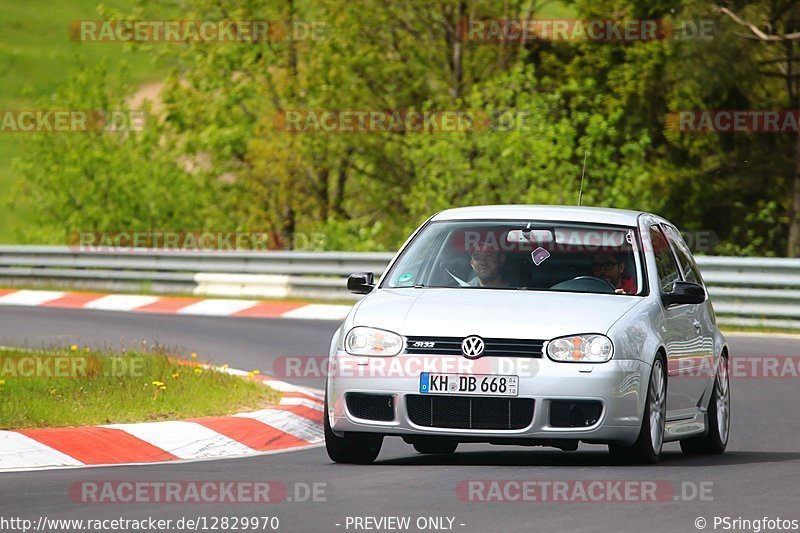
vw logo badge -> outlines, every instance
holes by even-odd
[[[484,341],[479,336],[471,336],[463,339],[461,346],[462,353],[466,358],[473,359],[480,357],[484,353],[485,347]]]

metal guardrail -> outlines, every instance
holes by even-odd
[[[758,326],[791,329],[800,329],[800,259],[786,258],[756,258],[705,256],[697,256],[696,259],[713,300],[713,304],[721,324],[736,326]]]
[[[159,251],[85,252],[62,246],[0,246],[0,286],[52,287],[107,291],[150,292],[156,294],[196,294],[244,297],[301,298],[356,301],[359,297],[346,291],[344,278],[355,271],[370,271],[380,276],[393,254],[388,253],[326,252],[231,252],[221,251],[197,252]]]
[[[344,278],[352,272],[368,271],[380,276],[393,255],[388,253],[328,252],[188,252],[152,251],[88,253],[58,246],[0,246],[0,286],[50,287],[101,290],[152,292],[157,294],[184,293],[244,297],[302,298],[355,301],[358,297],[346,291]],[[722,324],[744,326],[759,326],[800,329],[800,259],[698,256],[697,260],[714,302],[714,306]]]

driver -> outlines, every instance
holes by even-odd
[[[615,293],[620,294],[635,294],[637,289],[635,281],[633,277],[625,274],[625,257],[623,253],[600,252],[593,255],[592,260],[592,275],[599,278],[606,280],[616,288]]]
[[[470,265],[477,277],[470,281],[469,285],[475,287],[500,288],[508,287],[507,283],[504,279],[501,271],[506,259],[505,255],[492,247],[474,248],[470,254]]]

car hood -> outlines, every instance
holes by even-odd
[[[370,294],[361,301],[353,318],[352,326],[369,326],[393,331],[406,336],[460,336],[477,335],[488,338],[523,338],[546,339],[578,333],[606,333],[619,318],[645,299],[644,298],[605,294],[567,293],[536,291],[517,291],[482,289],[411,288],[407,289],[380,289]]]

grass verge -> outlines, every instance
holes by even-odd
[[[800,336],[800,330],[796,329],[772,327],[760,326],[729,326],[731,327],[721,326],[720,329],[723,334],[729,333],[748,334],[746,333],[769,334],[775,334]]]
[[[281,394],[259,382],[244,379],[175,358],[159,347],[148,351],[97,352],[72,346],[64,349],[27,350],[4,347],[0,349],[0,428],[15,429],[46,427],[63,427],[117,423],[144,422],[224,415],[263,408],[278,401]]]

